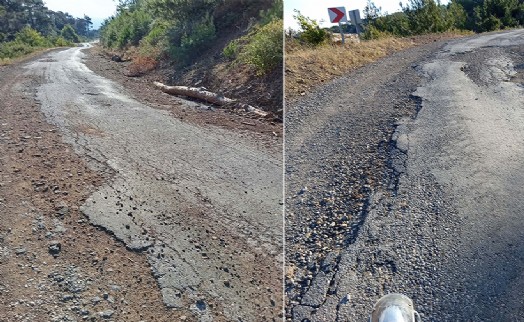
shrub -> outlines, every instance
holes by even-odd
[[[230,59],[234,59],[236,58],[238,54],[240,49],[239,45],[240,41],[239,39],[235,39],[229,43],[228,44],[223,50],[223,53],[225,57]]]
[[[15,39],[12,41],[0,43],[0,57],[4,62],[8,58],[15,58],[23,56],[31,53],[40,48],[48,47],[52,46],[51,41],[42,36],[39,32],[29,27],[26,27],[15,35]]]
[[[1,43],[0,46],[0,58],[14,58],[23,56],[33,52],[35,49],[29,45],[21,42],[15,41],[10,41],[12,42]]]
[[[244,47],[239,55],[240,60],[249,65],[254,66],[258,74],[263,74],[282,64],[283,58],[283,19],[277,19],[253,32],[249,37],[248,43]]]
[[[124,11],[115,18],[112,19],[105,22],[102,28],[101,35],[101,42],[105,47],[122,49],[125,47],[130,45],[135,46],[139,45],[141,39],[145,37],[150,32],[152,20],[150,14],[142,10],[138,9],[133,11]]]
[[[170,45],[168,49],[168,52],[172,59],[180,66],[184,66],[188,64],[202,51],[207,49],[216,36],[216,29],[212,17],[208,15],[199,22],[196,22],[186,28],[182,28],[181,26],[173,26],[168,33],[168,38]]]
[[[296,14],[294,17],[298,22],[302,31],[299,36],[300,39],[310,44],[314,45],[318,45],[326,42],[329,38],[329,33],[325,30],[320,28],[318,24],[315,20],[309,18],[303,15],[299,11],[295,9]]]
[[[72,42],[68,41],[64,38],[62,36],[58,36],[60,37],[57,37],[52,41],[55,46],[60,47],[69,47],[74,45]]]
[[[380,30],[376,27],[373,25],[369,25],[365,27],[364,32],[361,37],[365,40],[370,40],[384,38],[390,36],[390,34],[386,32]]]
[[[156,46],[161,45],[166,42],[167,42],[167,34],[169,29],[169,25],[165,22],[155,22],[148,34],[141,40],[141,44],[145,43],[151,46]]]
[[[46,47],[50,45],[48,40],[44,37],[37,31],[29,27],[26,27],[16,34],[15,39],[16,42],[22,43],[31,47]]]
[[[77,34],[71,25],[67,24],[68,25],[65,25],[61,31],[60,35],[66,40],[73,43],[77,43],[80,42],[79,36]]]

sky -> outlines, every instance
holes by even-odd
[[[315,20],[319,23],[321,27],[328,27],[336,25],[330,23],[327,7],[345,7],[346,11],[359,9],[360,11],[361,18],[364,18],[363,12],[365,5],[366,7],[367,0],[326,0],[322,1],[314,0],[284,0],[284,23],[286,30],[290,27],[297,31],[298,25],[293,17],[294,13],[293,9],[297,9],[305,16]],[[382,8],[382,13],[391,13],[400,11],[399,0],[374,0],[375,5]],[[408,0],[403,0],[402,3],[408,3]],[[446,4],[448,1],[445,0],[440,2]]]
[[[117,2],[110,0],[43,0],[47,8],[54,11],[60,11],[69,13],[74,17],[82,18],[84,14],[90,17],[93,23],[93,28],[97,29],[103,21],[105,19],[115,14]]]

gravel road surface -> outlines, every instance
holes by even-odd
[[[365,67],[327,86],[289,107],[286,120],[286,219],[288,223],[286,230],[287,265],[286,269],[287,319],[297,321],[366,321],[376,299],[389,292],[401,292],[412,297],[424,321],[519,321],[524,319],[524,300],[520,293],[524,284],[524,220],[524,203],[520,197],[524,192],[524,102],[523,97],[524,31],[517,30],[460,39],[407,50]]]
[[[123,242],[128,250],[145,254],[153,275],[157,281],[164,304],[168,307],[190,312],[193,321],[232,320],[252,321],[280,319],[282,307],[281,269],[282,265],[282,161],[279,155],[262,149],[254,142],[241,138],[237,134],[215,127],[203,127],[183,122],[170,116],[168,112],[148,107],[131,98],[121,86],[95,74],[84,65],[82,47],[51,52],[23,66],[23,74],[43,82],[32,84],[37,87],[36,95],[47,121],[59,129],[65,143],[71,145],[76,153],[88,162],[89,168],[111,178],[88,197],[80,207],[91,223]],[[187,108],[198,108],[200,104],[187,102]]]

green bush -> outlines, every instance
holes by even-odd
[[[258,74],[263,74],[282,64],[283,58],[283,19],[277,19],[261,27],[253,32],[248,38],[248,42],[239,55],[240,60],[249,65],[254,66]]]
[[[51,40],[44,37],[37,31],[29,27],[25,27],[15,35],[15,39],[8,42],[4,42],[0,43],[0,59],[7,59],[20,57],[31,53],[39,49],[54,46]]]
[[[367,40],[378,39],[390,36],[391,35],[387,32],[379,30],[378,28],[373,25],[370,25],[366,26],[362,35],[362,39]]]
[[[173,26],[168,33],[169,47],[168,52],[172,59],[180,66],[184,66],[190,63],[194,57],[200,54],[200,52],[207,49],[215,38],[216,36],[216,30],[212,16],[205,16],[200,22],[196,22],[184,29],[179,26]]]
[[[239,39],[235,39],[229,43],[228,44],[223,50],[223,53],[226,58],[231,59],[235,59],[237,56],[239,52],[240,48],[239,43],[240,45],[240,41]]]
[[[282,19],[283,15],[283,0],[274,0],[271,8],[260,13],[261,21],[261,25],[265,25],[270,23],[275,20],[280,19]]]
[[[26,44],[16,41],[12,41],[10,42],[1,43],[0,46],[0,58],[15,58],[23,56],[31,53],[36,50],[34,49],[36,48],[29,46],[31,45]]]
[[[62,36],[58,36],[52,41],[55,46],[60,47],[69,47],[74,45],[72,42],[68,41],[63,37]]]
[[[329,38],[329,33],[325,30],[320,28],[318,24],[315,20],[309,18],[303,15],[299,11],[295,9],[296,14],[294,17],[298,22],[302,31],[299,36],[301,40],[313,45],[319,45],[326,42]]]
[[[138,9],[133,11],[124,11],[119,15],[111,20],[106,21],[102,27],[101,36],[101,42],[105,47],[122,49],[129,45],[138,46],[141,40],[150,32],[152,21],[150,14],[142,10]]]
[[[71,25],[67,24],[68,25],[65,25],[61,31],[60,35],[67,41],[74,43],[78,43],[80,42],[80,38]]]
[[[167,38],[167,34],[169,29],[169,25],[167,23],[163,22],[156,22],[152,27],[148,34],[142,39],[141,43],[144,42],[148,44],[149,45],[154,46],[161,45],[166,42]]]
[[[48,40],[44,37],[37,31],[29,27],[24,27],[21,31],[16,34],[15,38],[15,42],[21,43],[27,45],[31,47],[48,47],[50,44]]]

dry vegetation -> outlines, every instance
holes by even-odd
[[[354,69],[401,50],[435,41],[465,36],[471,33],[460,33],[451,32],[405,38],[396,38],[392,37],[360,42],[356,41],[348,41],[344,46],[338,43],[327,44],[315,47],[310,45],[302,44],[294,39],[286,38],[285,53],[285,95],[287,101],[293,101],[300,97],[305,95],[320,85],[341,76]]]

